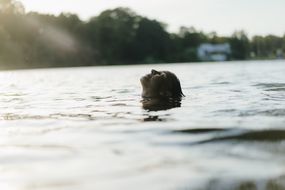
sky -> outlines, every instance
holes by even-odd
[[[237,30],[245,30],[249,36],[258,35],[265,35],[272,34],[282,36],[285,34],[285,0],[20,0],[24,5],[27,12],[32,11],[36,11],[42,13],[58,14],[62,12],[69,12],[78,14],[79,17],[84,20],[88,20],[90,17],[99,15],[103,10],[119,7],[126,7],[130,8],[138,14],[152,19],[156,19],[165,23],[168,25],[167,30],[171,32],[177,32],[180,26],[194,27],[205,32],[216,32],[220,35],[230,35]]]

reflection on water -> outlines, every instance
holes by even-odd
[[[161,99],[149,98],[145,98],[141,101],[142,105],[142,106],[145,110],[154,111],[166,110],[174,108],[181,107],[181,99]]]
[[[0,71],[0,187],[6,190],[42,190],[114,189],[120,187],[120,189],[278,189],[285,189],[285,170],[284,166],[285,156],[285,82],[285,61],[261,62],[194,64],[100,67],[38,70],[10,71]],[[141,89],[139,78],[153,68],[173,71],[180,79],[186,98],[176,102],[141,102]]]

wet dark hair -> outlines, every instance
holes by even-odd
[[[183,97],[185,96],[182,91],[180,82],[177,76],[173,73],[169,71],[161,71],[151,70],[151,73],[146,75],[141,78],[141,82],[143,89],[142,96],[142,100],[143,108],[150,111],[154,111],[170,109],[176,107],[180,107],[182,98]]]
[[[172,96],[170,97],[175,98],[180,98],[185,97],[185,96],[182,91],[180,81],[177,77],[176,75],[171,72],[167,71],[163,71],[165,74],[166,72],[166,77],[170,79],[170,82],[173,83],[169,86],[171,86],[170,92],[171,91]]]

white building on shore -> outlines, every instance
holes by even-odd
[[[229,59],[231,52],[231,48],[229,43],[219,44],[214,44],[204,43],[199,46],[197,50],[197,54],[198,58],[202,61],[224,61],[229,60]]]

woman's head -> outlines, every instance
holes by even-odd
[[[142,95],[143,98],[151,98],[166,99],[168,98],[181,99],[182,96],[184,96],[182,92],[180,82],[176,75],[171,72],[167,71],[161,71],[151,70],[151,73],[144,76],[140,79],[143,88]]]

